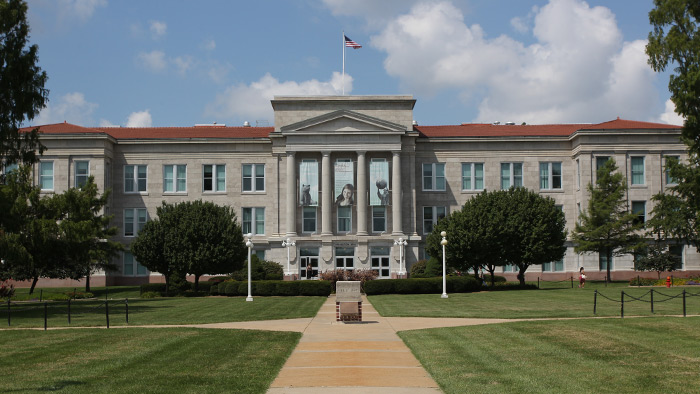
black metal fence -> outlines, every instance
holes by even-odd
[[[687,297],[700,297],[700,293],[693,293],[683,289],[681,293],[674,295],[670,295],[660,291],[651,289],[649,291],[639,296],[635,296],[625,292],[626,291],[621,291],[619,300],[614,299],[603,294],[596,290],[594,291],[593,310],[594,315],[597,314],[598,298],[600,296],[602,300],[619,303],[620,307],[620,317],[624,319],[625,309],[625,305],[634,302],[643,302],[649,304],[651,313],[655,313],[654,308],[655,304],[667,302],[678,299],[682,299],[682,313],[685,318],[687,315]]]
[[[106,328],[110,328],[110,306],[124,305],[124,314],[126,323],[129,324],[129,307],[128,298],[121,300],[73,300],[69,299],[65,301],[12,301],[8,299],[0,310],[0,314],[6,314],[7,323],[11,328],[13,316],[22,315],[32,318],[43,318],[44,330],[48,328],[49,315],[53,318],[64,315],[69,325],[72,323],[72,319],[77,315],[82,316],[86,314],[104,314]],[[113,311],[112,317],[116,317]],[[77,305],[79,310],[75,311]]]

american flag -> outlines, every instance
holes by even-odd
[[[363,47],[357,43],[346,36],[344,36],[345,42],[345,47],[351,47],[355,49],[358,49]]]

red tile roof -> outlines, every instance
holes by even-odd
[[[511,125],[477,124],[479,123],[447,126],[413,126],[423,137],[507,137],[511,136],[515,137],[568,136],[579,130],[633,130],[656,129],[671,129],[678,130],[682,126],[625,120],[619,119],[597,124],[562,124],[540,125]]]
[[[578,131],[587,130],[648,130],[652,129],[679,130],[682,126],[618,119],[597,124],[561,124],[539,125],[499,125],[479,123],[455,125],[431,126],[414,126],[414,130],[419,132],[422,137],[432,138],[449,137],[537,137],[556,136],[567,137]],[[88,128],[68,123],[60,123],[40,126],[40,132],[46,134],[105,134],[117,139],[194,139],[267,138],[274,131],[274,127],[236,127],[214,126],[172,127],[137,127],[133,128],[117,127],[104,127]],[[22,130],[32,129],[28,127]]]

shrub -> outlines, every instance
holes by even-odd
[[[65,294],[72,299],[81,299],[94,298],[94,294],[90,292],[74,291],[72,291]]]
[[[166,287],[165,283],[149,283],[145,284],[140,285],[140,293],[142,294],[146,292],[152,292],[165,293]],[[173,291],[171,291],[171,293],[176,293]]]
[[[300,281],[299,288],[299,295],[306,296],[330,296],[332,289],[331,282],[324,280],[307,280],[305,281]]]
[[[431,257],[426,263],[426,267],[424,273],[428,277],[435,277],[442,276],[442,262],[435,257]]]
[[[268,280],[283,280],[283,270],[281,265],[275,262],[261,260],[255,255],[251,255],[251,278],[253,281]],[[231,274],[231,278],[240,281],[248,281],[247,264],[247,259],[242,269]]]
[[[380,280],[369,282],[365,286],[365,291],[367,295],[386,294],[429,294],[433,293],[437,294],[442,293],[442,278],[412,278],[410,279],[392,279]],[[464,277],[451,276],[446,278],[447,292],[452,293],[458,293],[480,291],[480,283],[474,278],[470,276]]]
[[[207,295],[207,293],[203,291],[186,290],[180,294],[181,296],[188,297],[203,297]]]
[[[537,284],[531,284],[521,285],[517,282],[497,282],[493,287],[489,286],[488,288],[483,288],[492,291],[516,290],[537,290]]]
[[[276,287],[277,281],[259,281],[255,283],[255,290],[254,294],[260,296],[271,296],[276,295]]]
[[[426,266],[427,260],[419,260],[411,266],[410,271],[410,276],[414,278],[414,275],[424,275],[425,273]]]
[[[390,294],[395,293],[394,286],[397,281],[393,280],[375,280],[377,281],[372,281],[365,284],[364,289],[365,294]]]
[[[198,291],[201,292],[205,293],[209,293],[211,287],[214,283],[206,281],[202,282],[200,281],[198,284]],[[193,289],[193,284],[192,287]]]
[[[299,295],[300,283],[301,285],[302,281],[278,281],[276,284],[276,295],[281,296],[295,296]]]
[[[657,282],[657,278],[638,278],[634,277],[636,278],[631,278],[629,281],[629,285],[632,286],[653,286]]]
[[[140,295],[141,298],[148,299],[161,297],[161,294],[158,292],[152,291],[148,291],[146,292],[142,292]]]
[[[220,290],[220,293],[224,295],[231,296],[235,296],[239,295],[238,289],[241,283],[242,282],[234,281],[226,281],[228,282],[223,282],[225,283],[225,287],[223,292]],[[219,285],[220,289],[221,289],[222,284]]]
[[[14,295],[15,289],[14,290],[14,285],[12,284],[7,285],[4,281],[0,286],[0,298],[10,298]]]
[[[217,283],[215,283],[210,286],[209,294],[212,295],[218,295],[218,288],[219,284]]]
[[[413,280],[399,280],[393,281],[393,293],[400,294],[413,294],[420,293],[421,288],[419,279],[415,279]]]
[[[368,269],[349,270],[337,269],[326,271],[319,273],[319,278],[322,280],[329,281],[331,284],[332,291],[335,291],[335,285],[337,281],[361,281],[361,287],[363,287],[366,282],[376,279],[378,275],[376,271]]]
[[[205,282],[211,282],[209,283],[217,284],[225,281],[230,279],[230,277],[228,276],[214,276],[216,277],[211,277]],[[202,283],[204,282],[200,282],[200,284]]]

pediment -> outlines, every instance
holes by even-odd
[[[404,126],[356,112],[347,110],[339,110],[333,112],[284,126],[280,129],[283,134],[325,134],[337,132],[349,133],[358,132],[385,132],[389,133],[402,132],[407,130]]]

